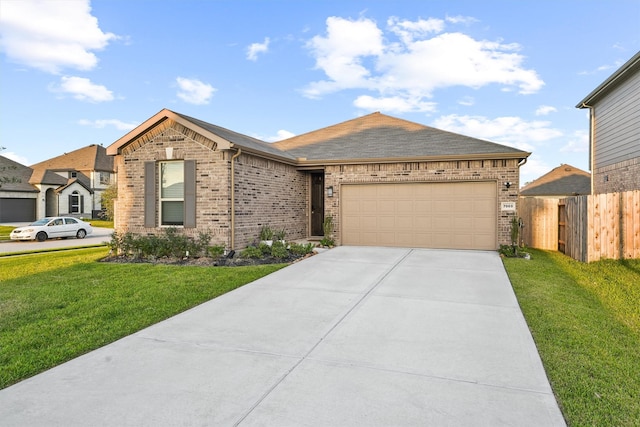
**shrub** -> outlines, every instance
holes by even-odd
[[[223,256],[224,255],[225,247],[224,245],[215,245],[207,247],[207,252],[211,258],[219,258]]]
[[[289,247],[289,250],[291,254],[298,255],[304,255],[308,254],[312,252],[315,246],[313,243],[304,244],[292,243],[291,243]]]
[[[281,259],[287,258],[289,255],[289,253],[285,245],[282,241],[274,241],[271,247],[271,255],[276,258]]]
[[[258,248],[260,250],[261,254],[266,256],[271,254],[271,246],[265,243],[259,243]]]
[[[268,225],[264,225],[266,226],[263,226],[260,232],[260,240],[266,241],[268,240],[272,240],[273,238],[273,231]]]
[[[119,255],[143,259],[148,258],[154,259],[166,257],[172,257],[181,258],[187,256],[197,257],[202,255],[206,255],[207,248],[212,234],[208,232],[202,232],[195,239],[180,233],[178,229],[174,228],[166,228],[160,236],[154,234],[150,234],[145,236],[136,236],[130,233],[120,234],[113,232],[112,239],[109,245],[112,251]]]
[[[246,248],[239,254],[243,258],[260,258],[263,256],[262,251],[258,248],[254,246],[250,246]]]
[[[284,241],[286,236],[286,232],[284,228],[283,229],[276,231],[273,233],[274,239],[280,241]]]

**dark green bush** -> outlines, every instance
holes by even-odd
[[[287,258],[289,255],[289,253],[287,249],[285,244],[281,241],[274,241],[271,247],[271,255],[276,258],[281,259]]]
[[[246,248],[239,255],[243,258],[262,258],[263,254],[261,250],[257,247],[254,246],[250,246]]]

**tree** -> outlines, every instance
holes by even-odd
[[[114,201],[117,197],[117,185],[114,184],[105,189],[102,193],[101,198],[101,204],[102,208],[106,210],[106,216],[108,220],[114,220]]]

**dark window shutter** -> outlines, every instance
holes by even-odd
[[[68,197],[68,213],[73,213],[73,197],[74,196],[70,195]]]
[[[144,226],[147,228],[154,228],[156,225],[156,192],[155,181],[156,167],[155,162],[151,161],[152,162],[145,162],[144,167]]]
[[[84,213],[84,195],[81,195],[79,198],[79,211],[80,213]]]
[[[184,228],[196,228],[196,160],[185,160],[184,165],[184,183],[185,187],[184,198]]]

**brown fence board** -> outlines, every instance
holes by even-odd
[[[550,250],[560,250],[575,259],[587,262],[596,261],[604,258],[621,259],[640,258],[640,190],[621,193],[610,193],[594,195],[569,197],[564,199],[547,198],[543,199],[520,198],[519,213],[525,224],[522,236],[523,243],[531,247]]]

